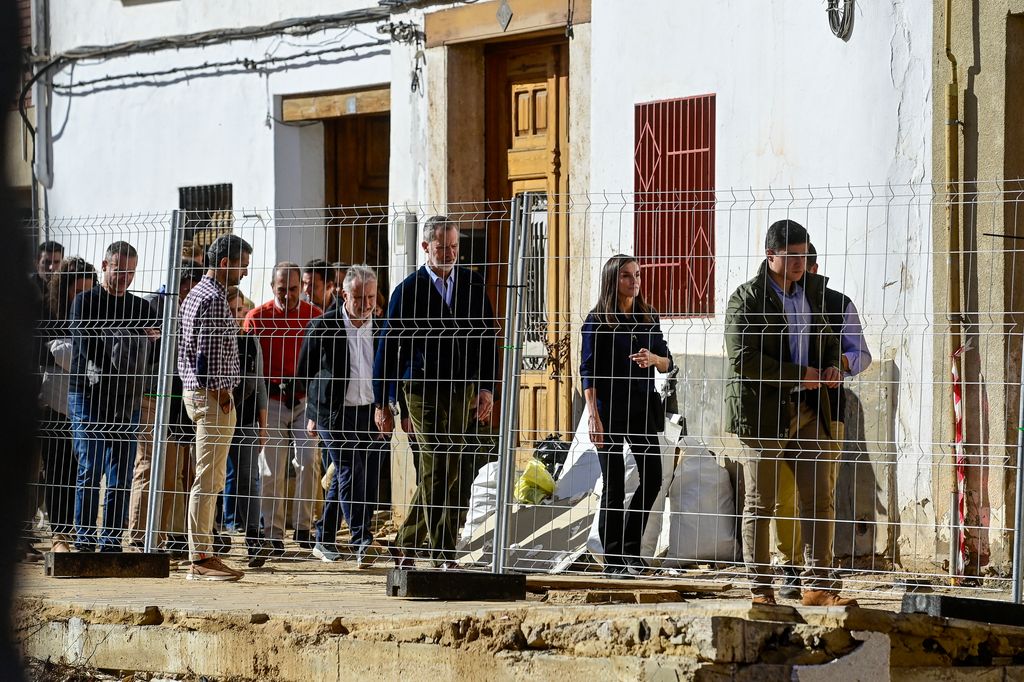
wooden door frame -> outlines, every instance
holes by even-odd
[[[311,93],[284,95],[281,100],[281,120],[287,123],[307,121],[312,122],[353,115],[390,113],[391,94],[390,85],[379,85],[368,87]]]
[[[491,0],[425,14],[424,20],[425,46],[430,48],[467,42],[489,42],[535,36],[540,31],[559,31],[564,37],[567,33],[566,26],[591,23],[591,0],[573,0],[571,4],[565,0],[509,0],[512,16],[508,26],[503,28],[495,18],[501,0]]]
[[[485,110],[484,130],[489,134],[485,149],[484,180],[487,201],[506,201],[512,198],[514,185],[545,190],[549,198],[549,253],[547,265],[547,283],[553,290],[549,303],[551,317],[546,342],[547,348],[558,348],[562,337],[569,337],[571,316],[569,290],[566,273],[560,271],[567,261],[570,243],[568,216],[565,212],[569,185],[569,157],[568,138],[568,113],[569,43],[565,35],[544,35],[511,42],[492,43],[484,46],[485,90],[484,96]],[[546,161],[549,165],[543,177],[520,180],[510,178],[508,153],[512,140],[512,101],[508,86],[513,79],[507,72],[508,58],[518,52],[545,49],[557,50],[556,73],[552,76],[555,99],[554,115],[548,125],[555,128],[551,133],[558,140],[557,155]],[[572,373],[570,365],[565,370],[559,383],[549,385],[555,392],[548,396],[546,422],[548,426],[562,433],[572,433]],[[489,260],[498,263],[508,241],[509,224],[501,225],[498,238],[489,245]],[[498,287],[499,296],[495,303],[502,310],[502,289]],[[495,278],[501,268],[495,268]],[[494,286],[500,282],[487,282]]]

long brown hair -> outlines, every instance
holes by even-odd
[[[58,320],[65,320],[69,312],[68,292],[72,290],[74,284],[81,279],[90,279],[95,286],[97,275],[94,266],[80,257],[73,257],[62,260],[58,269],[51,277],[47,286],[47,307],[53,319]]]
[[[630,263],[639,263],[637,258],[623,254],[615,254],[605,263],[602,269],[600,283],[599,298],[591,313],[595,315],[600,323],[613,327],[617,326],[622,319],[622,313],[619,309],[618,296],[618,281],[621,269]],[[641,322],[650,323],[655,321],[656,311],[643,299],[642,295],[638,293],[634,300],[634,308],[633,312]]]

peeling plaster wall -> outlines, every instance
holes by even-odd
[[[1014,526],[1014,472],[1017,456],[1020,339],[1024,318],[1019,257],[1011,253],[1020,246],[1016,240],[985,237],[984,232],[1024,235],[1019,215],[1019,183],[1008,181],[1021,177],[1024,143],[1020,134],[1020,86],[1024,79],[1024,59],[1020,55],[1024,2],[1020,0],[986,0],[982,2],[954,3],[951,19],[952,50],[959,64],[959,169],[966,198],[961,216],[963,259],[962,274],[964,311],[968,313],[964,339],[972,344],[964,359],[966,452],[972,459],[967,471],[967,522],[985,529],[966,541],[972,564],[1008,564],[1012,533],[1002,530]],[[949,290],[947,265],[948,231],[944,205],[937,205],[934,212],[935,290],[934,375],[948,377],[951,351],[948,330]],[[946,90],[951,70],[944,50],[945,2],[935,2],[933,62],[934,111],[933,142],[933,175],[938,186],[945,187]],[[951,405],[948,384],[934,385],[933,419],[943,465],[934,481],[935,512],[944,528],[949,521],[949,491],[953,484],[953,468],[949,466],[952,435]],[[948,533],[943,533],[935,551],[944,557],[948,551]],[[969,195],[976,181],[979,197]]]

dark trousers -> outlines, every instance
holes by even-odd
[[[228,454],[228,461],[235,474],[234,487],[230,494],[225,487],[223,509],[233,509],[234,523],[240,527],[249,541],[260,537],[259,525],[260,521],[260,498],[258,460],[259,447],[259,426],[237,426]]]
[[[473,420],[476,395],[475,386],[460,383],[422,387],[414,385],[406,387],[406,397],[419,451],[418,484],[412,500],[410,512],[396,535],[395,545],[412,551],[426,544],[435,562],[452,560],[459,528],[466,515],[472,481],[479,469],[491,455],[493,436],[481,433],[479,425]]]
[[[328,457],[335,466],[335,473],[327,492],[322,516],[317,525],[317,541],[333,549],[341,516],[345,518],[351,532],[351,545],[359,552],[373,541],[370,521],[378,503],[380,470],[385,466],[390,466],[390,442],[382,440],[373,421],[373,406],[342,407],[340,428],[328,430],[318,425],[318,433]]]
[[[231,454],[235,452],[235,441],[233,441],[227,464],[225,483],[225,488],[221,495],[221,503],[218,507],[218,522],[224,529],[229,530],[235,529],[238,525],[238,520],[236,507],[238,494],[237,485],[237,477],[235,467],[235,457]]]
[[[45,408],[41,417],[41,429],[40,446],[42,451],[44,499],[51,533],[61,539],[70,541],[74,532],[75,493],[78,464],[72,438],[71,424],[63,414]]]
[[[661,486],[662,474],[660,442],[657,434],[639,433],[630,433],[625,429],[618,430],[610,429],[605,434],[605,445],[597,452],[602,473],[602,499],[599,522],[599,532],[604,551],[606,564],[623,566],[628,558],[640,558],[641,542],[650,510]],[[629,443],[631,452],[636,462],[639,484],[630,501],[628,509],[625,504],[625,482],[624,443]]]
[[[96,418],[90,404],[92,398],[86,394],[71,392],[69,398],[74,445],[78,460],[75,506],[76,545],[84,549],[92,548],[97,542],[98,530],[100,551],[120,551],[122,537],[127,525],[131,473],[137,448],[136,435],[140,414],[136,409],[126,424],[117,424]],[[99,493],[101,478],[105,479],[102,527],[97,529],[96,522],[99,505]]]

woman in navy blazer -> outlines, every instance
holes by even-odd
[[[649,512],[661,485],[662,473],[659,434],[664,428],[664,411],[660,397],[654,389],[654,370],[668,372],[673,363],[661,329],[657,313],[640,295],[640,265],[634,257],[620,254],[609,259],[603,267],[599,300],[588,316],[582,329],[581,377],[589,413],[589,435],[598,452],[603,481],[599,531],[605,555],[605,572],[639,574],[649,567],[640,554],[640,547]],[[624,443],[628,443],[636,463],[640,482],[627,508],[625,504]]]

